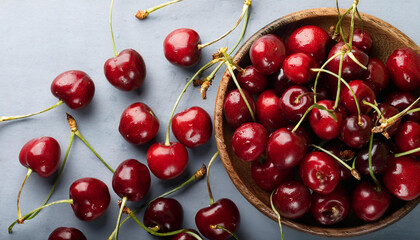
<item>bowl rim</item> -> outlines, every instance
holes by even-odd
[[[248,188],[244,187],[245,184],[235,171],[228,153],[223,134],[224,119],[223,114],[223,105],[225,96],[230,80],[230,74],[226,70],[219,84],[215,105],[214,116],[214,124],[216,144],[219,151],[222,162],[231,180],[240,193],[255,207],[261,212],[273,220],[277,222],[277,217],[273,211],[265,207],[265,203],[253,194]],[[303,232],[317,235],[333,237],[344,237],[357,236],[373,232],[383,228],[397,221],[413,210],[420,201],[420,197],[406,203],[399,209],[388,216],[377,221],[364,224],[356,227],[334,228],[334,226],[330,226],[326,228],[314,226],[305,225],[283,217],[281,221],[284,225]],[[271,33],[277,28],[291,23],[296,20],[296,16],[316,17],[326,17],[337,16],[337,8],[313,8],[292,13],[276,19],[259,30],[248,39],[240,48],[233,58],[234,63],[238,63],[241,57],[246,54],[254,41],[263,35]],[[369,21],[379,24],[388,29],[390,33],[395,34],[401,41],[405,42],[405,46],[409,46],[420,53],[419,47],[407,36],[399,30],[390,24],[374,16],[360,12],[365,23],[367,18]],[[340,11],[345,11],[345,9],[340,9]]]

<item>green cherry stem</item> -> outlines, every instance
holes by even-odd
[[[216,229],[220,229],[230,234],[234,239],[239,240],[239,239],[235,234],[224,227],[219,225],[210,225],[211,228]]]
[[[270,204],[272,209],[277,216],[277,222],[278,222],[281,234],[282,240],[284,240],[284,236],[281,222],[281,217],[279,213],[275,207],[273,203],[272,197],[273,199],[274,190],[270,195]]]
[[[125,195],[122,199],[119,212],[117,220],[117,222],[114,232],[115,230],[115,239],[118,240],[119,229],[121,220],[121,218],[123,211],[128,199],[127,198]],[[112,236],[111,238],[108,238],[108,240],[112,240]]]
[[[31,168],[28,168],[27,173],[21,186],[18,193],[17,200],[17,206],[18,218],[17,222],[21,224],[24,220],[21,213],[20,206],[19,201],[20,203],[20,197],[24,186],[27,180],[31,174],[33,172]]]
[[[110,31],[113,48],[114,54],[115,57],[119,55],[118,54],[115,43],[113,31],[112,22],[112,16],[113,10],[114,0],[111,0],[111,2],[109,14],[109,19]]]
[[[420,108],[414,108],[416,109],[412,109],[406,112],[407,114],[411,113],[418,112],[420,111]]]
[[[314,103],[318,103],[317,102],[316,96],[317,96],[316,92],[318,80],[320,76],[321,72],[322,71],[318,71],[314,82],[314,91],[313,89],[314,95]],[[327,60],[321,67],[320,69],[325,69],[325,68],[329,62],[330,62],[337,57],[341,55],[341,52],[338,52],[328,59]],[[312,68],[311,70],[313,71]]]
[[[344,58],[345,53],[343,51],[340,56],[339,67],[338,75],[337,78],[338,80],[337,85],[337,89],[335,102],[333,108],[334,109],[336,109],[338,107],[340,94],[341,90],[341,81],[342,69]]]
[[[143,20],[144,19],[151,13],[157,10],[172,4],[183,1],[184,0],[174,0],[149,8],[145,10],[139,10],[135,15],[139,20]]]
[[[368,157],[369,171],[372,178],[376,186],[376,191],[380,192],[381,190],[381,185],[380,183],[376,177],[373,172],[372,165],[372,153],[373,139],[374,133],[372,132],[370,137],[368,153]]]
[[[12,116],[0,116],[0,122],[12,120],[20,119],[29,117],[43,113],[53,109],[59,106],[64,103],[62,100],[59,100],[57,103],[50,107],[41,111],[29,114],[24,115]]]
[[[219,154],[218,150],[212,157],[210,161],[209,161],[207,173],[206,177],[208,192],[210,200],[210,205],[212,205],[214,203],[214,199],[210,185],[210,181],[209,176],[210,178],[210,172],[211,166]]]
[[[413,153],[415,153],[420,151],[420,147],[414,149],[412,149],[408,151],[395,154],[395,155],[393,156],[398,157],[409,155]]]
[[[369,106],[374,109],[377,113],[380,119],[382,119],[383,122],[387,121],[386,120],[381,111],[380,110],[377,105],[371,103],[366,101],[366,99],[365,101],[363,98],[362,103]]]
[[[386,124],[390,125],[391,124],[409,112],[411,108],[412,108],[420,101],[420,97],[418,98],[411,104],[405,109],[399,113],[387,119]],[[418,111],[417,109],[416,111]]]
[[[328,114],[332,117],[334,121],[337,121],[337,118],[334,113],[334,110],[327,109],[327,108],[321,105],[315,104],[315,103],[309,107],[308,108],[303,115],[299,121],[292,130],[291,132],[295,132],[299,127],[309,113],[313,108],[317,108],[318,109],[327,111]]]
[[[359,0],[354,0],[353,3],[352,8],[351,6],[352,11],[351,16],[350,31],[349,42],[349,48],[352,49],[353,36],[354,28],[354,20],[356,13],[357,7]]]

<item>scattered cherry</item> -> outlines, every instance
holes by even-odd
[[[181,232],[183,233],[179,233],[173,236],[172,236],[171,240],[196,240],[196,238],[186,232]],[[199,236],[199,234],[196,230],[192,229],[187,229],[187,231],[191,232]]]
[[[181,28],[173,31],[166,37],[163,44],[164,48],[164,54],[167,60],[173,64],[182,67],[192,67],[196,65],[200,61],[201,57],[201,52],[198,46],[201,42],[199,34],[195,31],[191,29],[185,28]]]
[[[69,227],[58,227],[50,234],[48,240],[87,240],[87,239],[83,233],[79,230],[75,228]]]
[[[183,220],[183,209],[180,203],[176,200],[172,198],[157,198],[150,203],[145,211],[143,219],[145,226],[154,230],[155,231],[164,233],[178,230],[182,228]]]
[[[169,145],[162,143],[155,143],[148,148],[147,155],[147,161],[150,171],[157,177],[164,180],[171,179],[175,178],[181,175],[185,170],[187,166],[188,160],[188,152],[186,148],[181,143],[175,142],[170,142]]]

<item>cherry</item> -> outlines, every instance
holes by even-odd
[[[363,103],[363,100],[372,104],[373,104],[376,98],[375,94],[371,88],[364,82],[360,80],[355,80],[348,83],[350,87],[353,91],[357,99],[361,114],[367,114],[371,110],[371,106]],[[343,106],[347,113],[355,115],[359,113],[354,99],[353,94],[348,88],[342,88],[340,95],[340,102],[342,106]]]
[[[388,58],[386,63],[390,73],[392,82],[400,89],[404,91],[414,91],[420,87],[420,54],[409,48],[404,47],[394,51]]]
[[[371,35],[365,30],[362,31],[361,29],[354,29],[353,34],[352,45],[356,47],[362,51],[368,55],[371,49],[373,40],[372,39]]]
[[[79,230],[75,228],[69,227],[58,227],[50,234],[48,240],[87,240],[87,239],[83,233]]]
[[[118,54],[118,56],[110,58],[105,62],[104,67],[104,72],[107,79],[113,86],[121,90],[126,91],[130,91],[139,88],[143,83],[146,76],[146,67],[143,59],[141,55],[136,51],[132,49],[125,49]]]
[[[340,180],[340,172],[338,166],[336,162],[332,157],[325,153],[316,151],[307,154],[304,158],[300,164],[300,177],[303,183],[312,190],[320,194],[328,194],[332,192],[337,186]]]
[[[157,177],[161,179],[172,179],[177,177],[181,175],[185,170],[187,166],[188,162],[188,152],[186,148],[181,144],[177,142],[170,142],[169,145],[162,143],[155,143],[148,148],[147,155],[147,160],[150,171]]]
[[[312,215],[316,221],[324,225],[330,225],[335,224],[343,220],[347,216],[350,211],[350,197],[346,190],[342,187],[338,186],[335,190],[327,195],[323,195],[315,192],[312,195],[312,201],[310,210]]]
[[[373,174],[379,174],[384,172],[389,165],[392,155],[391,150],[387,143],[382,140],[378,139],[374,139],[372,143],[371,157],[372,167]],[[358,151],[356,159],[356,168],[358,172],[364,175],[370,175],[369,162],[369,146],[366,146]]]
[[[87,106],[91,101],[94,95],[95,91],[95,87],[93,82],[91,78],[84,72],[77,70],[70,70],[62,73],[56,77],[53,81],[51,85],[51,91],[53,95],[61,100],[72,109],[81,109]]]
[[[217,226],[222,227],[233,233],[239,228],[240,222],[240,214],[238,208],[232,200],[226,198],[222,198],[212,204],[208,207],[203,208],[198,211],[195,216],[195,222],[198,229],[201,234],[205,237],[212,240],[222,240],[230,238],[232,236],[227,232]]]
[[[212,122],[209,114],[203,109],[197,106],[195,106],[178,113],[174,116],[172,120],[172,130],[174,135],[180,143],[190,148],[194,148],[204,144],[209,140],[212,135]]]
[[[355,154],[356,153],[352,150],[345,144],[343,142],[334,140],[335,141],[331,141],[326,145],[325,146],[325,150],[329,151],[331,153],[345,162],[351,161]],[[344,165],[339,162],[337,162],[338,167],[340,172],[340,179],[343,180],[349,179],[352,176],[350,171]]]
[[[251,65],[245,68],[243,72],[238,72],[237,76],[237,80],[241,87],[244,88],[250,92],[248,93],[255,94],[259,94],[265,90],[267,83],[267,77],[264,75],[260,73]]]
[[[284,60],[283,65],[283,70],[285,75],[288,79],[294,83],[299,84],[306,84],[312,81],[316,77],[316,72],[312,71],[311,72],[311,68],[319,68],[320,66],[318,62],[316,62],[314,58],[307,54],[303,53],[295,53],[290,55]]]
[[[179,233],[173,236],[172,236],[171,240],[195,240],[198,238],[195,238],[195,237],[191,235],[186,232],[181,232],[183,233]],[[198,237],[199,235],[199,234],[196,230],[192,229],[187,229],[188,232],[191,232],[197,235]]]
[[[398,109],[386,103],[380,103],[379,105],[378,103],[378,108],[386,120],[394,116],[399,113]],[[396,132],[401,122],[401,118],[398,118],[394,123],[387,128],[386,129],[386,133],[387,131],[388,135],[393,136]],[[372,111],[369,115],[371,119],[374,124],[379,125],[379,120],[378,114],[376,111]]]
[[[249,52],[252,64],[256,70],[263,74],[267,75],[272,74],[280,70],[281,67],[286,56],[286,47],[282,39],[275,35],[271,34],[267,34],[257,39],[252,45]]]
[[[308,25],[299,28],[293,32],[290,36],[288,40],[288,47],[292,53],[304,53],[309,55],[313,57],[318,63],[322,63],[325,59],[329,46],[332,41],[329,35],[326,31],[319,27],[310,25]]]
[[[315,137],[312,133],[308,128],[309,127],[303,126],[302,125],[298,127],[295,132],[301,135],[306,141],[308,146],[309,145],[310,145]],[[295,127],[295,125],[289,125],[285,127],[287,130],[292,131]]]
[[[341,126],[343,121],[343,117],[342,112],[338,109],[331,113],[335,115],[336,121],[326,110],[322,110],[317,108],[313,108],[310,113],[309,120],[311,127],[315,134],[320,138],[326,140],[330,140],[336,138],[340,134]],[[330,100],[323,100],[316,103],[330,110],[333,110],[334,102]]]
[[[283,217],[294,219],[298,218],[302,216],[310,210],[311,204],[311,196],[310,192],[306,186],[299,182],[294,180],[291,180],[280,183],[279,185],[273,193],[272,198],[273,204],[275,208],[280,214]]]
[[[287,125],[287,121],[281,111],[280,106],[280,98],[275,94],[274,90],[270,89],[260,94],[256,102],[256,115],[258,120],[268,131],[272,132],[279,128],[283,127]]]
[[[403,200],[408,201],[412,200],[420,196],[420,173],[419,175],[420,167],[420,162],[412,157],[404,156],[403,157],[393,158],[389,167],[383,174],[383,181],[388,190],[396,197]]]
[[[354,190],[352,196],[352,206],[353,210],[357,217],[365,221],[375,221],[382,217],[388,208],[391,202],[391,196],[389,192],[386,188],[382,188],[378,191],[377,187],[374,183],[365,181],[359,183]]]
[[[398,109],[400,112],[407,108],[410,105],[416,100],[416,96],[413,94],[409,92],[393,92],[389,94],[388,94],[385,100],[385,102],[389,104]],[[413,112],[415,113],[410,113],[404,116],[402,120],[408,120],[418,122],[420,121],[420,112]],[[419,108],[420,104],[416,104],[413,108]]]
[[[181,28],[173,31],[166,37],[163,44],[164,48],[164,54],[167,60],[173,64],[182,67],[191,67],[196,65],[200,61],[201,57],[201,52],[198,46],[201,42],[199,34],[195,31],[191,29],[185,28]]]
[[[367,144],[370,138],[371,130],[373,126],[372,121],[368,115],[362,114],[360,117],[360,124],[357,115],[351,115],[344,119],[342,124],[341,131],[341,137],[342,141],[346,143],[346,145],[352,148],[360,148]]]
[[[281,170],[276,167],[273,162],[268,159],[263,163],[258,161],[254,161],[251,166],[251,175],[256,184],[264,190],[271,193],[281,182],[292,179],[294,175],[293,170],[289,169],[285,169]]]
[[[388,86],[389,82],[389,75],[388,70],[384,63],[380,60],[376,58],[370,57],[368,62],[367,69],[363,74],[361,77],[361,81],[362,80],[377,94],[382,91]]]
[[[155,137],[158,131],[159,127],[159,120],[149,106],[145,104],[140,102],[136,102],[127,107],[124,111],[121,116],[119,127],[119,131],[122,136],[129,142],[136,145],[145,143],[149,141]]]
[[[411,121],[407,121],[407,122],[402,123],[396,133],[394,139],[394,141],[400,151],[400,152],[404,152],[412,150],[418,148],[420,148],[420,124],[416,122]],[[411,154],[409,155],[414,156],[420,156],[420,152],[418,151]]]
[[[307,110],[314,102],[313,95],[305,86],[295,85],[288,88],[283,94],[280,99],[280,108],[282,112],[286,119],[297,124]]]
[[[164,233],[167,232],[171,232],[182,228],[183,220],[183,209],[180,203],[176,200],[172,198],[162,198],[162,197],[154,200],[150,203],[145,211],[143,219],[144,225],[156,231]]]
[[[268,133],[264,126],[258,123],[251,122],[249,123],[245,123],[235,130],[232,139],[232,148],[235,154],[242,160],[247,162],[257,160],[260,155],[265,152],[267,144],[268,138]]]
[[[248,108],[247,108],[246,104],[241,95],[238,89],[234,89],[227,94],[225,98],[223,108],[225,117],[227,122],[231,127],[236,128],[244,123],[252,121],[252,118]],[[250,105],[251,109],[255,112],[255,103],[251,95],[244,89],[242,89],[243,93],[247,100]]]
[[[297,165],[302,159],[305,155],[307,150],[307,142],[305,138],[300,134],[289,130],[285,128],[280,128],[271,134],[268,141],[267,146],[267,155],[270,160],[280,169],[286,169],[291,168]]]
[[[279,71],[273,74],[268,76],[268,83],[274,90],[277,96],[281,96],[286,89],[296,84],[287,79],[282,68]]]

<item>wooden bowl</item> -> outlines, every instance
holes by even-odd
[[[220,83],[217,95],[215,107],[215,131],[217,146],[222,160],[228,174],[237,188],[246,199],[260,211],[277,222],[277,217],[271,209],[269,199],[270,194],[257,186],[251,176],[251,164],[240,160],[236,156],[233,152],[231,145],[231,141],[234,130],[225,121],[223,115],[223,104],[227,92],[235,87],[233,82],[230,78],[230,74],[226,71]],[[329,227],[318,224],[309,214],[297,220],[290,220],[282,217],[282,224],[303,232],[325,236],[344,237],[360,235],[372,232],[390,225],[404,216],[418,204],[420,198],[407,202],[394,199],[389,209],[381,219],[375,222],[367,223],[360,220],[351,213],[343,222]],[[250,65],[249,54],[250,47],[254,41],[263,35],[273,33],[281,36],[286,43],[289,35],[297,28],[306,25],[315,25],[324,29],[328,32],[330,27],[336,24],[337,20],[337,11],[333,8],[319,8],[317,9],[305,10],[288,15],[274,21],[263,28],[253,35],[240,49],[234,57],[234,61],[243,67]],[[410,47],[420,52],[419,47],[410,39],[399,30],[387,23],[373,16],[361,13],[365,29],[371,33],[374,43],[370,55],[376,57],[385,62],[387,58],[395,49],[405,46]],[[344,22],[345,29],[349,27],[350,18],[346,18]],[[355,27],[360,28],[358,19]]]

